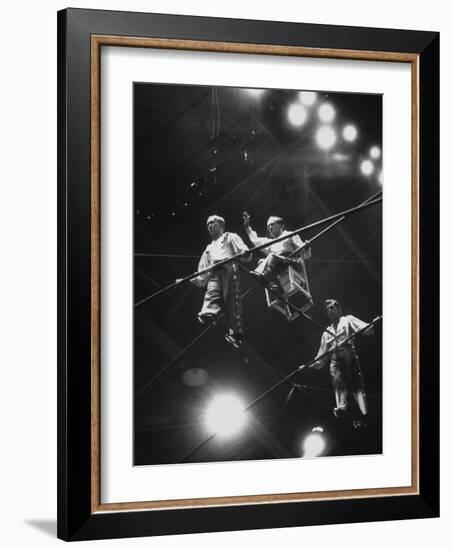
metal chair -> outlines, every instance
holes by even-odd
[[[288,321],[292,321],[300,316],[300,311],[304,312],[311,308],[313,304],[312,296],[310,292],[309,283],[304,262],[302,261],[296,264],[296,266],[290,265],[281,273],[277,277],[283,292],[283,298],[291,303],[296,309],[287,304],[279,297],[267,289],[265,289],[266,299],[268,307],[275,309],[280,312],[286,317]]]

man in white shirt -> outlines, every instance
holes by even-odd
[[[362,335],[370,335],[374,333],[373,327],[363,330],[368,324],[352,315],[343,315],[340,303],[334,299],[328,299],[323,303],[331,324],[322,335],[320,347],[316,356],[318,358],[328,353],[311,366],[322,369],[328,363],[335,393],[336,405],[333,412],[337,418],[348,412],[348,394],[352,393],[360,412],[360,416],[352,422],[355,428],[362,428],[366,426],[365,421],[368,411],[362,373],[358,357],[352,340],[342,344],[346,340],[355,333],[362,330]]]
[[[257,267],[249,273],[274,292],[282,292],[277,279],[278,275],[291,264],[292,265],[303,264],[304,260],[311,257],[311,250],[309,245],[300,250],[305,244],[297,234],[279,242],[272,244],[260,251],[267,257],[260,260]],[[284,221],[281,217],[275,216],[268,217],[267,226],[269,237],[259,237],[255,231],[250,227],[250,216],[247,212],[243,212],[243,221],[246,232],[251,242],[254,246],[258,246],[268,243],[272,240],[290,234],[285,229]],[[304,272],[304,266],[302,265],[302,272]]]
[[[212,270],[202,274],[191,280],[194,285],[205,288],[205,292],[202,309],[198,314],[198,320],[203,324],[217,325],[218,319],[223,313],[227,313],[228,331],[226,335],[226,340],[237,348],[241,345],[243,336],[243,322],[239,267],[236,261],[229,262],[215,269],[215,264],[233,256],[247,252],[249,249],[237,234],[225,231],[225,219],[214,214],[207,219],[207,228],[212,240],[203,253],[199,262],[198,272],[212,266]],[[251,254],[240,259],[245,262],[251,261]]]

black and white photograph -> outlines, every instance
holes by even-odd
[[[133,83],[133,378],[134,382],[133,461],[134,466],[187,463],[308,458],[383,454],[382,272],[383,95],[316,90],[262,89],[137,82]]]
[[[448,540],[451,520],[451,425],[451,370],[448,366],[451,295],[451,154],[451,70],[451,33],[446,3],[435,0],[405,4],[382,0],[373,5],[355,0],[312,2],[141,0],[89,0],[34,2],[27,0],[4,7],[2,113],[2,336],[2,546],[6,549],[59,550],[64,542],[83,542],[83,550],[115,547],[124,550],[266,550],[308,547],[378,550],[385,546],[423,550],[434,541]]]

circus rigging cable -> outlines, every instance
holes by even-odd
[[[341,221],[347,217],[357,212],[381,202],[383,198],[378,198],[365,203],[312,223],[295,230],[261,245],[255,246],[245,253],[241,253],[216,263],[214,266],[215,269],[240,258],[266,248],[271,245],[282,241],[299,234],[304,231],[317,227],[330,222]],[[213,267],[209,267],[191,274],[177,281],[172,283],[137,302],[134,306],[137,307],[170,289],[189,281],[203,274],[210,272]]]

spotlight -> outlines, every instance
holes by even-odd
[[[360,168],[362,173],[363,174],[367,176],[371,175],[373,173],[374,169],[374,165],[373,165],[372,161],[368,160],[364,160],[361,164]]]
[[[375,146],[372,146],[370,150],[370,154],[371,158],[376,159],[380,158],[381,154],[381,150],[379,147]]]
[[[250,89],[244,89],[243,91],[251,97],[256,98],[256,99],[261,97],[265,90],[249,88]]]
[[[314,104],[316,102],[317,98],[317,93],[315,92],[307,91],[303,91],[299,93],[299,98],[302,104],[306,106],[310,106]]]
[[[321,121],[324,122],[330,122],[334,119],[335,115],[335,110],[333,106],[329,103],[324,103],[326,104],[321,105],[318,110],[318,115]]]
[[[384,181],[382,169],[379,173],[378,177],[378,181],[382,186],[383,184],[383,179]]]
[[[244,409],[244,405],[240,399],[234,394],[222,394],[213,398],[206,411],[205,419],[207,430],[211,433],[215,433],[220,436],[225,437],[229,437],[238,433],[244,426],[247,420],[247,416]]]
[[[351,142],[352,142],[356,139],[357,135],[357,130],[355,126],[351,125],[348,125],[344,127],[343,132],[343,137],[346,141]]]
[[[294,104],[289,107],[287,115],[290,123],[294,126],[298,127],[303,125],[307,119],[308,114],[306,109],[303,105],[299,104]]]
[[[336,142],[337,137],[335,131],[330,126],[326,125],[319,128],[316,133],[316,141],[319,147],[326,150],[331,148]]]
[[[304,452],[303,457],[316,457],[321,455],[324,451],[326,447],[326,443],[325,439],[323,435],[323,428],[319,427],[315,427],[309,435],[304,439],[303,446],[303,450]]]

